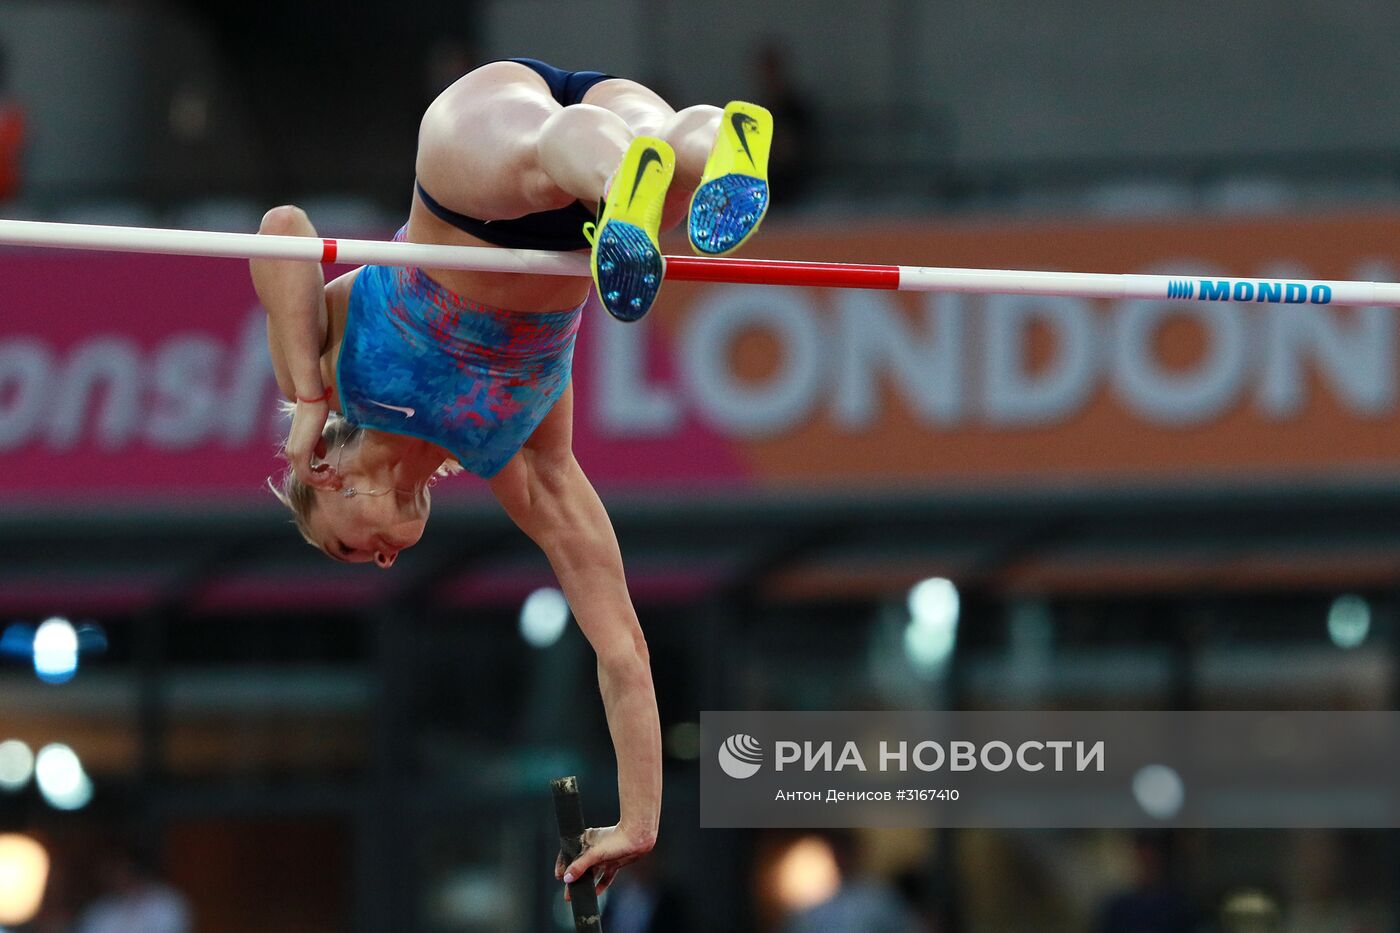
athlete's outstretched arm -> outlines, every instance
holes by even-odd
[[[268,316],[268,340],[278,386],[286,398],[319,399],[325,394],[320,360],[327,334],[328,320],[322,270],[317,263],[279,260],[257,259],[249,263],[255,288]],[[331,470],[312,471],[311,459],[321,438],[329,410],[328,402],[298,402],[286,446],[287,454],[300,481],[311,486],[331,486],[336,481]],[[315,237],[316,232],[303,211],[292,206],[273,207],[264,217],[259,232],[265,234]]]
[[[596,652],[598,677],[618,766],[620,821],[615,827],[587,830],[584,853],[570,865],[556,864],[556,875],[578,880],[600,865],[599,891],[608,885],[619,868],[651,850],[659,827],[662,780],[661,741],[658,714],[647,646],[627,589],[619,546],[606,510],[566,444],[557,443],[559,433],[566,438],[572,398],[566,394],[527,446],[491,482],[491,489],[513,520],[541,547],[553,567],[576,621]]]

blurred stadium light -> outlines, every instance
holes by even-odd
[[[960,608],[960,601],[957,589],[951,581],[943,578],[929,578],[918,583],[909,591],[908,602],[910,618],[904,637],[905,648],[912,665],[926,675],[932,675],[941,669],[952,655],[956,642]]]
[[[546,648],[554,644],[563,634],[570,618],[570,611],[563,593],[555,588],[548,587],[534,590],[526,598],[521,608],[519,622],[521,635],[529,645],[535,648]]]
[[[79,642],[77,632],[68,620],[60,617],[53,617],[41,623],[35,631],[33,642],[33,666],[38,677],[46,683],[57,684],[66,683],[74,677],[78,669]]]
[[[1345,595],[1335,598],[1329,609],[1327,619],[1327,630],[1332,641],[1338,648],[1349,649],[1355,648],[1365,642],[1371,627],[1371,609],[1369,603],[1362,597],[1355,595]]]
[[[46,849],[36,840],[28,836],[15,833],[0,833],[0,924],[18,926],[27,923],[35,915],[43,898],[47,884],[50,862]]]
[[[796,839],[778,855],[771,869],[773,881],[773,892],[778,903],[787,911],[794,912],[826,902],[836,894],[842,883],[842,876],[831,844],[819,836],[804,836]]]
[[[1132,791],[1135,799],[1144,812],[1156,820],[1167,821],[1174,819],[1179,813],[1184,803],[1186,790],[1183,782],[1176,770],[1166,765],[1155,764],[1145,766],[1133,776]]]
[[[13,792],[21,790],[29,783],[34,771],[34,754],[27,744],[17,739],[8,739],[0,742],[0,791]]]
[[[88,805],[93,796],[93,785],[76,753],[67,744],[53,743],[42,747],[35,758],[34,775],[40,793],[48,804],[58,810],[78,810]]]

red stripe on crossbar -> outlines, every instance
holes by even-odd
[[[679,256],[667,256],[666,278],[670,280],[823,287],[854,287],[876,289],[898,289],[900,284],[900,267],[891,265],[874,265],[768,260],[729,259]]]
[[[324,264],[335,263],[338,249],[337,241],[334,239],[323,239],[323,251],[321,261]]]

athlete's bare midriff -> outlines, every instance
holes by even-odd
[[[426,273],[449,290],[469,301],[508,310],[528,312],[565,310],[576,307],[586,299],[592,280],[587,277],[536,275],[426,269]],[[415,194],[406,233],[409,242],[498,248],[446,223],[429,211]]]
[[[528,275],[424,269],[428,275],[454,293],[472,302],[513,311],[538,312],[564,310],[576,307],[586,299],[592,283],[588,277]],[[326,284],[327,326],[326,340],[320,362],[323,378],[327,385],[335,385],[339,353],[344,334],[350,295],[358,268]],[[431,244],[496,247],[446,224],[426,209],[415,195],[407,231],[407,241]]]

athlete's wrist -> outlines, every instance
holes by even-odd
[[[627,840],[629,845],[640,851],[648,851],[654,847],[657,838],[659,819],[653,818],[628,820],[625,816],[617,825],[617,831],[623,838]]]
[[[328,405],[334,390],[332,386],[328,386],[319,394],[302,395],[299,391],[296,396],[296,402],[303,404],[319,404],[323,403]]]

